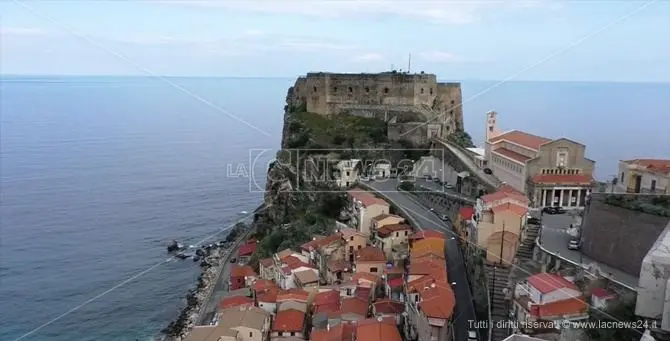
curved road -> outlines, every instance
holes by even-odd
[[[382,193],[395,205],[402,208],[410,214],[414,220],[420,224],[420,228],[435,230],[441,232],[445,232],[454,238],[448,238],[446,242],[447,262],[447,270],[449,281],[457,283],[452,286],[456,299],[455,316],[453,320],[455,340],[466,340],[470,323],[475,321],[475,314],[472,296],[470,291],[463,259],[461,253],[456,237],[447,223],[440,220],[426,207],[407,194],[397,190],[398,181],[394,179],[386,179],[381,181],[368,182],[365,184]]]

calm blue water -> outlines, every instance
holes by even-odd
[[[262,162],[253,169],[262,187],[267,163],[279,145],[285,94],[293,80],[241,79],[171,79],[191,95],[160,80],[137,78],[96,78],[7,79],[0,84],[1,143],[0,274],[0,340],[11,341],[115,286],[115,285],[165,259],[164,244],[173,238],[194,242],[239,218],[238,211],[255,209],[263,197],[247,179],[227,176],[227,165],[247,164],[260,153]],[[670,84],[508,83],[464,104],[466,127],[479,142],[483,139],[485,111],[496,108],[502,128],[516,128],[552,137],[567,135],[587,145],[587,155],[596,160],[600,177],[615,173],[616,160],[644,156],[670,157],[670,138],[665,121],[670,103]],[[169,322],[182,306],[185,293],[192,286],[200,270],[191,262],[164,264],[71,313],[24,339],[43,341],[95,340],[99,341],[148,339]],[[266,136],[202,102],[222,107],[272,135]],[[494,84],[463,82],[464,100]],[[255,149],[272,149],[265,153]]]

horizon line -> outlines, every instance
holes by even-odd
[[[4,74],[0,73],[0,82],[2,82],[4,77],[15,78],[35,78],[39,77],[50,78],[99,78],[103,77],[108,78],[156,78],[152,76],[126,74],[128,75],[106,74],[84,74],[80,75],[76,74],[18,74],[10,73]],[[512,83],[529,82],[542,82],[565,83],[620,83],[655,84],[670,84],[670,80],[577,80],[546,79],[520,79],[512,81],[507,81]],[[287,76],[212,76],[190,75],[166,75],[165,78],[175,78],[206,79],[256,79],[279,80],[292,80],[305,75]],[[458,80],[438,79],[438,81],[475,82],[499,82],[502,80],[490,79],[466,79]]]

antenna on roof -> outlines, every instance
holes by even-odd
[[[408,68],[407,72],[408,74],[411,73],[411,53],[409,53],[408,62]]]

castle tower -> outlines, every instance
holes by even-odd
[[[485,138],[485,142],[489,142],[489,140],[499,134],[497,127],[497,112],[493,111],[490,111],[486,114],[487,118],[486,123]]]

